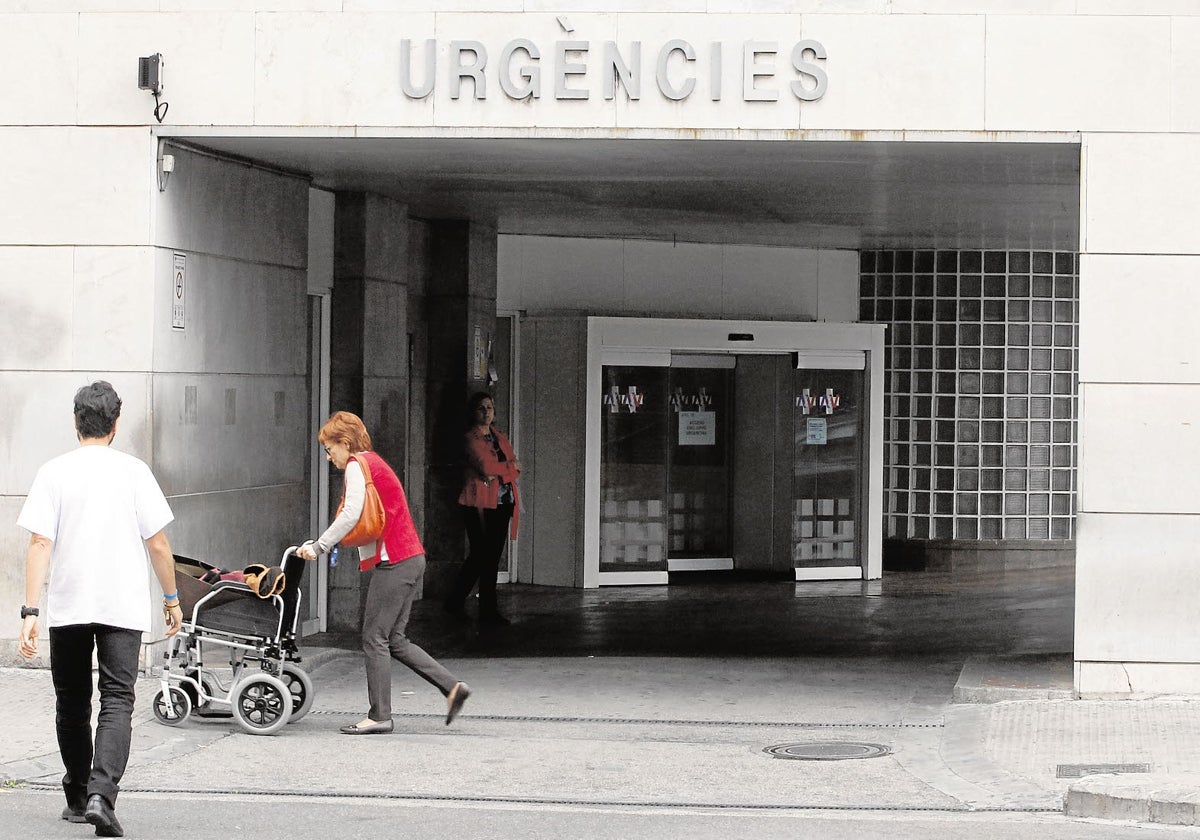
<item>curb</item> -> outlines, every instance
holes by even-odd
[[[1179,774],[1096,775],[1083,778],[1069,787],[1064,799],[1064,811],[1067,816],[1145,822],[1159,824],[1190,826],[1200,824],[1200,773],[1183,773]]]

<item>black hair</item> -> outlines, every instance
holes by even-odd
[[[80,388],[76,393],[74,399],[74,413],[76,429],[81,438],[103,438],[112,433],[115,422],[120,415],[122,402],[112,385],[106,381],[100,380]]]
[[[489,393],[485,391],[480,391],[472,394],[469,398],[467,403],[465,421],[466,419],[466,428],[470,429],[476,425],[475,412],[484,399],[492,400],[494,406],[494,397]]]

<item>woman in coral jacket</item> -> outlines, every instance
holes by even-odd
[[[522,468],[508,439],[494,424],[495,410],[492,396],[480,391],[468,400],[468,427],[464,441],[465,474],[463,487],[458,500],[465,524],[469,545],[469,552],[445,602],[446,611],[465,616],[464,601],[477,582],[479,591],[479,622],[481,627],[505,626],[510,623],[497,609],[496,586],[499,562],[507,540],[515,539],[518,525],[519,497],[516,482]]]

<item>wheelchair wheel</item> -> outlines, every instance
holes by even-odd
[[[282,668],[281,679],[292,695],[293,709],[288,721],[290,723],[295,723],[305,716],[311,708],[314,697],[314,691],[312,682],[308,674],[302,669],[292,663],[285,663]]]
[[[233,697],[232,708],[234,717],[241,727],[251,734],[260,735],[271,735],[286,725],[293,710],[293,694],[280,679],[260,671],[238,681],[232,692]]]
[[[192,707],[191,699],[183,689],[177,686],[170,686],[166,695],[161,689],[155,695],[152,701],[152,708],[154,716],[160,723],[170,726],[177,726],[183,723],[191,713]]]

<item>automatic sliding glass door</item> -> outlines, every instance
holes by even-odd
[[[729,516],[730,469],[728,420],[731,394],[731,371],[727,369],[604,365],[602,371],[600,572],[664,571],[715,558],[731,558]]]

